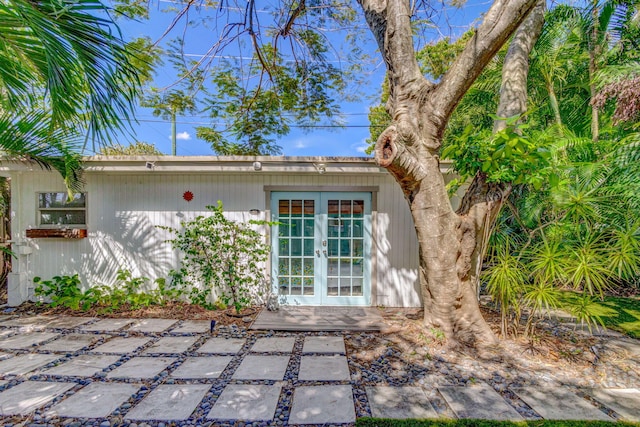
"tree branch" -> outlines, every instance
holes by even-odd
[[[446,124],[453,110],[487,64],[534,7],[538,0],[496,0],[487,13],[482,23],[465,48],[437,86],[433,98],[434,106],[433,110],[434,120],[438,121],[437,125],[438,131],[443,132]]]

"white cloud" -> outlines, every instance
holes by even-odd
[[[182,132],[178,132],[176,135],[176,139],[179,140],[189,140],[191,139],[191,135],[186,131]],[[172,138],[170,137],[169,137],[170,139]]]
[[[304,141],[300,140],[299,140],[295,143],[294,147],[298,149],[303,149],[307,147],[307,145]]]
[[[352,145],[351,148],[358,152],[360,155],[370,156],[364,152],[369,146],[365,138],[358,143]]]

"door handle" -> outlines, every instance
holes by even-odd
[[[323,250],[323,254],[325,255],[326,258],[328,256],[327,251],[328,250]]]
[[[320,256],[320,250],[316,250],[317,257],[318,256]]]

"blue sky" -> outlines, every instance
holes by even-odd
[[[372,37],[363,48],[375,59],[366,68],[367,73],[365,85],[348,89],[361,94],[360,102],[342,103],[342,111],[346,125],[344,128],[314,128],[308,131],[293,127],[289,135],[281,138],[277,143],[282,147],[284,156],[365,156],[364,151],[369,134],[367,114],[370,106],[377,103],[385,70]],[[444,36],[459,34],[477,19],[490,5],[492,1],[480,0],[468,0],[465,7],[458,9],[449,9],[447,13],[439,16],[439,20],[429,34],[429,39],[436,40]],[[160,117],[153,116],[151,110],[139,107],[137,112],[138,124],[134,125],[135,139],[153,144],[166,155],[171,152],[170,122]],[[204,113],[179,117],[177,121],[177,155],[213,155],[209,143],[196,139],[194,127],[210,125],[211,121]],[[147,36],[155,41],[162,35],[175,15],[159,10],[171,6],[171,2],[162,0],[151,8],[150,20],[141,22],[120,21],[119,25],[126,38]],[[197,28],[190,28],[185,38],[188,53],[196,55],[205,53],[209,46],[206,41],[212,40],[211,29]],[[155,86],[160,87],[171,84],[176,78],[171,66],[165,66],[157,70]],[[178,26],[163,41],[168,41],[181,34],[182,27]],[[333,36],[339,45],[342,34],[335,33]]]

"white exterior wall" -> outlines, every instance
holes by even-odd
[[[132,173],[86,172],[88,239],[25,238],[25,229],[38,228],[36,221],[36,192],[66,191],[58,173],[35,171],[12,172],[12,227],[14,247],[28,246],[14,263],[14,271],[10,279],[10,304],[15,305],[33,296],[33,277],[38,276],[48,279],[56,275],[79,274],[84,285],[113,284],[118,269],[127,268],[135,275],[152,278],[167,277],[169,270],[178,268],[178,255],[165,241],[171,234],[155,227],[159,225],[178,227],[181,221],[207,212],[205,205],[215,205],[220,199],[228,216],[235,219],[267,219],[268,212],[266,187],[321,187],[335,192],[341,187],[377,187],[373,216],[372,263],[372,305],[416,307],[421,305],[418,280],[418,246],[410,213],[401,191],[391,176],[386,173],[357,174],[277,173],[197,173],[172,174],[143,171]],[[189,203],[182,198],[185,191],[191,191],[195,198]],[[250,209],[260,209],[259,217],[249,214]]]

